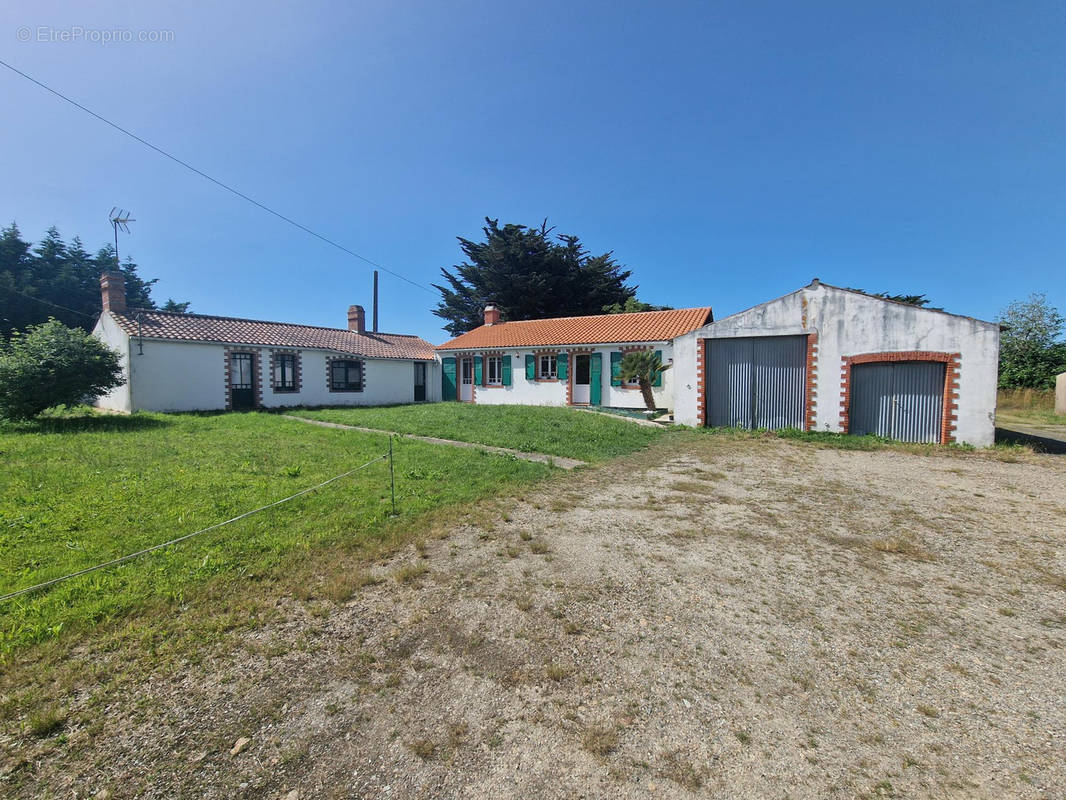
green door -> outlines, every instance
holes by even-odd
[[[598,352],[589,355],[590,377],[590,405],[597,406],[602,404],[602,354]]]
[[[446,357],[442,359],[442,401],[453,401],[457,399],[456,382],[456,358],[452,357]]]

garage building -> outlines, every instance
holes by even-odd
[[[789,427],[859,434],[875,434],[905,441],[989,445],[993,444],[999,345],[999,324],[868,295],[863,292],[826,285],[816,280],[798,291],[704,326],[674,339],[674,382],[675,420],[682,424],[777,429]]]

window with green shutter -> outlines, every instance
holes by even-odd
[[[663,373],[664,372],[660,371],[656,373],[654,380],[652,384],[655,387],[661,387],[663,384]],[[662,364],[662,355],[663,355],[661,350],[656,350],[654,354],[657,360]]]
[[[527,354],[525,357],[525,376],[528,381],[534,381],[536,378],[536,361],[535,356],[531,354]]]
[[[483,360],[482,356],[478,355],[474,357],[474,385],[483,385]]]
[[[501,358],[502,360],[502,386],[512,386],[512,356],[509,354],[503,354]]]
[[[610,352],[610,365],[611,369],[610,378],[610,382],[611,386],[622,386],[620,365],[623,355],[621,352]]]
[[[557,370],[557,378],[561,381],[567,380],[568,372],[568,355],[565,353],[559,353],[556,358]]]

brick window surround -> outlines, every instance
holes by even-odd
[[[481,388],[494,389],[505,388],[502,382],[503,368],[504,360],[511,358],[511,354],[504,352],[484,352],[479,354],[482,358],[482,382],[477,385]],[[488,362],[490,358],[500,358],[500,383],[488,383],[489,371]]]
[[[224,370],[226,410],[232,410],[232,389],[230,372],[231,368],[231,355],[237,353],[247,353],[253,355],[253,383],[255,391],[255,408],[262,408],[263,400],[260,349],[243,347],[225,347],[224,351],[225,365]]]
[[[302,389],[302,361],[300,351],[285,349],[284,350],[276,349],[270,351],[269,379],[270,387],[273,393],[290,394],[299,393]],[[290,355],[294,356],[294,388],[290,389],[286,388],[279,388],[276,384],[276,375],[275,371],[277,355]]]
[[[818,332],[811,332],[806,334],[807,339],[806,348],[805,405],[804,417],[806,431],[815,429],[817,397]],[[708,421],[707,376],[706,373],[706,354],[709,338],[697,338],[696,343],[697,419],[698,426],[705,427]]]
[[[326,358],[326,367],[325,374],[327,391],[330,393],[358,393],[365,392],[367,384],[367,360],[352,356],[330,356]],[[361,372],[361,385],[359,389],[337,389],[333,388],[332,375],[332,366],[335,361],[358,361],[362,363]]]
[[[842,357],[840,393],[841,401],[840,421],[842,433],[850,433],[851,370],[854,365],[870,363],[923,361],[945,363],[945,379],[941,423],[940,442],[945,444],[956,442],[955,432],[957,427],[959,397],[958,384],[961,354],[929,351],[901,351],[869,353]]]

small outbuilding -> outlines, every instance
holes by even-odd
[[[439,400],[440,371],[432,344],[416,336],[366,331],[364,309],[356,304],[348,309],[348,327],[344,329],[227,317],[127,308],[122,272],[106,272],[101,278],[103,309],[93,334],[119,353],[126,383],[96,400],[99,407],[122,412],[145,411],[245,410],[302,405],[383,405]]]
[[[874,434],[904,441],[990,445],[994,442],[1000,325],[823,284],[817,280],[790,294],[708,324],[676,338],[673,343],[675,421],[689,425],[779,429],[788,427],[858,434]]]
[[[622,359],[627,352],[652,349],[666,365],[674,360],[672,340],[681,334],[696,329],[712,318],[710,307],[581,316],[521,321],[502,321],[499,310],[490,304],[484,310],[484,324],[439,346],[442,375],[442,399],[469,403],[644,408],[644,402],[637,381],[622,381],[620,368]],[[673,371],[660,373],[652,386],[653,397],[658,408],[673,408]]]

